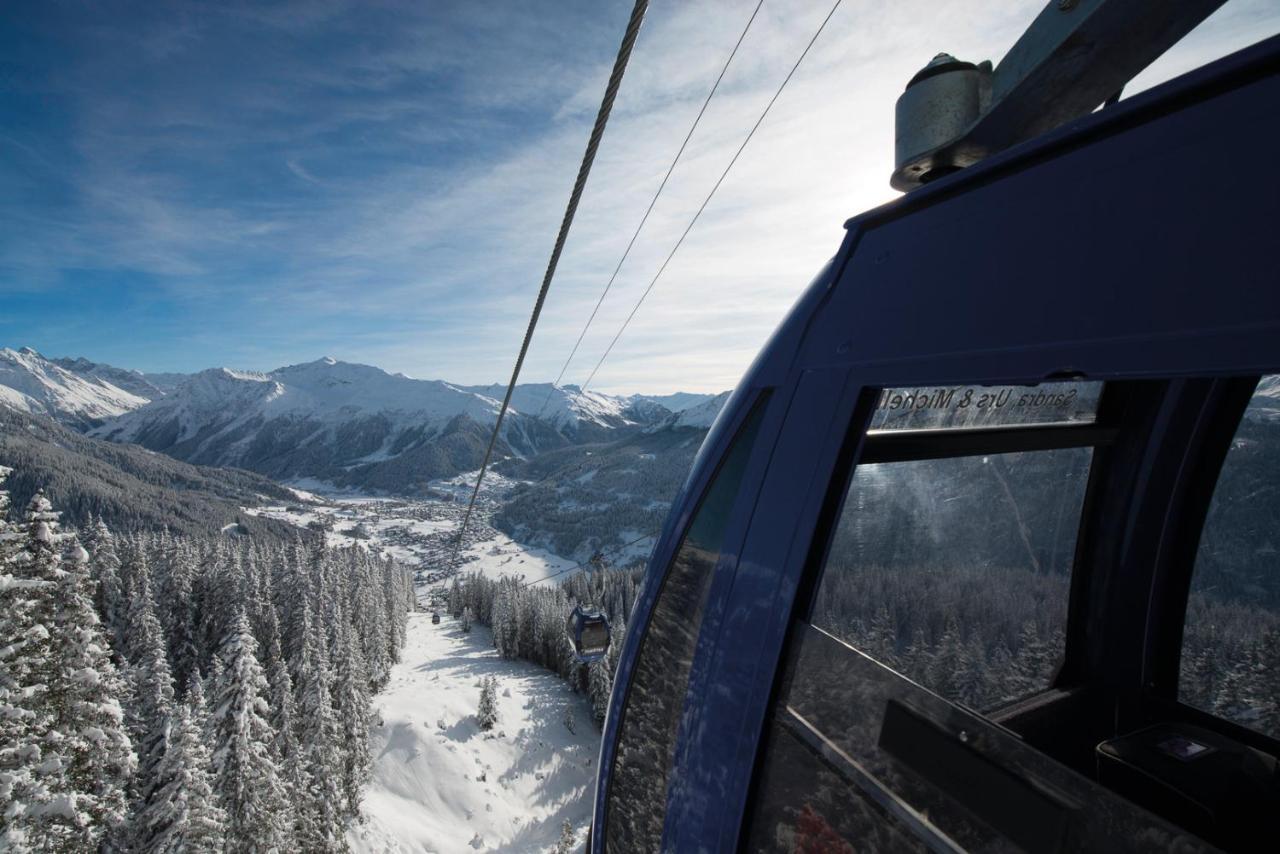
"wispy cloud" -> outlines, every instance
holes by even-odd
[[[0,137],[0,180],[15,190],[0,199],[0,293],[22,296],[0,320],[0,337],[62,353],[78,352],[148,369],[192,369],[220,362],[259,369],[329,354],[423,377],[485,383],[508,376],[630,5],[622,0],[544,5],[329,2],[278,4],[118,4],[72,15],[8,8],[0,16],[1,48],[22,71],[0,100],[17,119]],[[908,0],[893,4],[845,3],[599,375],[598,387],[616,390],[720,389],[733,384],[801,289],[838,245],[846,217],[891,198],[892,106],[907,78],[939,49],[972,59],[999,58],[1043,3],[1026,0],[988,8]],[[651,8],[525,369],[530,381],[554,377],[752,7],[748,0],[701,0]],[[766,4],[565,380],[584,378],[826,11],[830,0]],[[1145,86],[1277,30],[1280,10],[1262,0],[1236,0],[1138,82]]]

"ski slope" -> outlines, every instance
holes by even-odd
[[[433,626],[430,611],[411,615],[403,658],[393,671],[388,687],[375,699],[372,735],[373,776],[364,793],[361,821],[348,830],[348,841],[356,854],[403,852],[541,852],[554,850],[565,818],[573,824],[580,843],[585,837],[600,740],[585,700],[552,674],[526,662],[502,660],[493,649],[489,632],[478,625],[466,636],[448,615]],[[491,733],[482,733],[474,721],[482,677],[497,677],[500,723]],[[569,732],[564,722],[567,707],[574,711],[576,734]]]

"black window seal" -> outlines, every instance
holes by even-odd
[[[1118,435],[1117,428],[1098,423],[1070,424],[1023,425],[994,428],[964,428],[921,431],[883,432],[869,433],[858,464],[872,464],[954,458],[981,455],[1103,446],[1113,443]]]

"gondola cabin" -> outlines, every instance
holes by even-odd
[[[1275,39],[961,168],[848,223],[844,240],[749,370],[710,432],[657,543],[625,637],[604,733],[590,851],[1276,851],[1280,828],[1280,173],[1266,153],[1280,137],[1280,41]]]
[[[611,641],[610,628],[606,615],[598,609],[577,605],[566,619],[566,633],[573,648],[576,659],[581,663],[588,663],[602,659],[607,655]]]

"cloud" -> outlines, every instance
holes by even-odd
[[[33,112],[0,138],[27,164],[11,174],[21,191],[0,202],[0,291],[41,291],[66,316],[105,305],[147,341],[129,345],[111,328],[63,322],[41,342],[38,312],[17,319],[43,349],[75,348],[151,369],[191,369],[218,362],[263,369],[329,354],[419,376],[474,383],[506,379],[523,333],[631,3],[577,1],[554,6],[333,2],[325,3],[137,6],[82,15],[68,32],[65,19],[26,21],[30,88],[57,109]],[[732,385],[814,273],[838,247],[845,218],[890,199],[894,101],[909,77],[939,49],[970,59],[999,58],[1043,4],[1029,0],[980,8],[908,0],[893,4],[844,3],[599,374],[595,387],[614,391],[718,390]],[[554,378],[754,4],[748,0],[700,0],[650,9],[529,355],[525,380]],[[831,4],[827,0],[765,5],[564,380],[583,381]],[[1280,11],[1260,0],[1237,0],[1139,82],[1143,86],[1239,46],[1280,22]],[[89,287],[103,299],[84,302]]]

